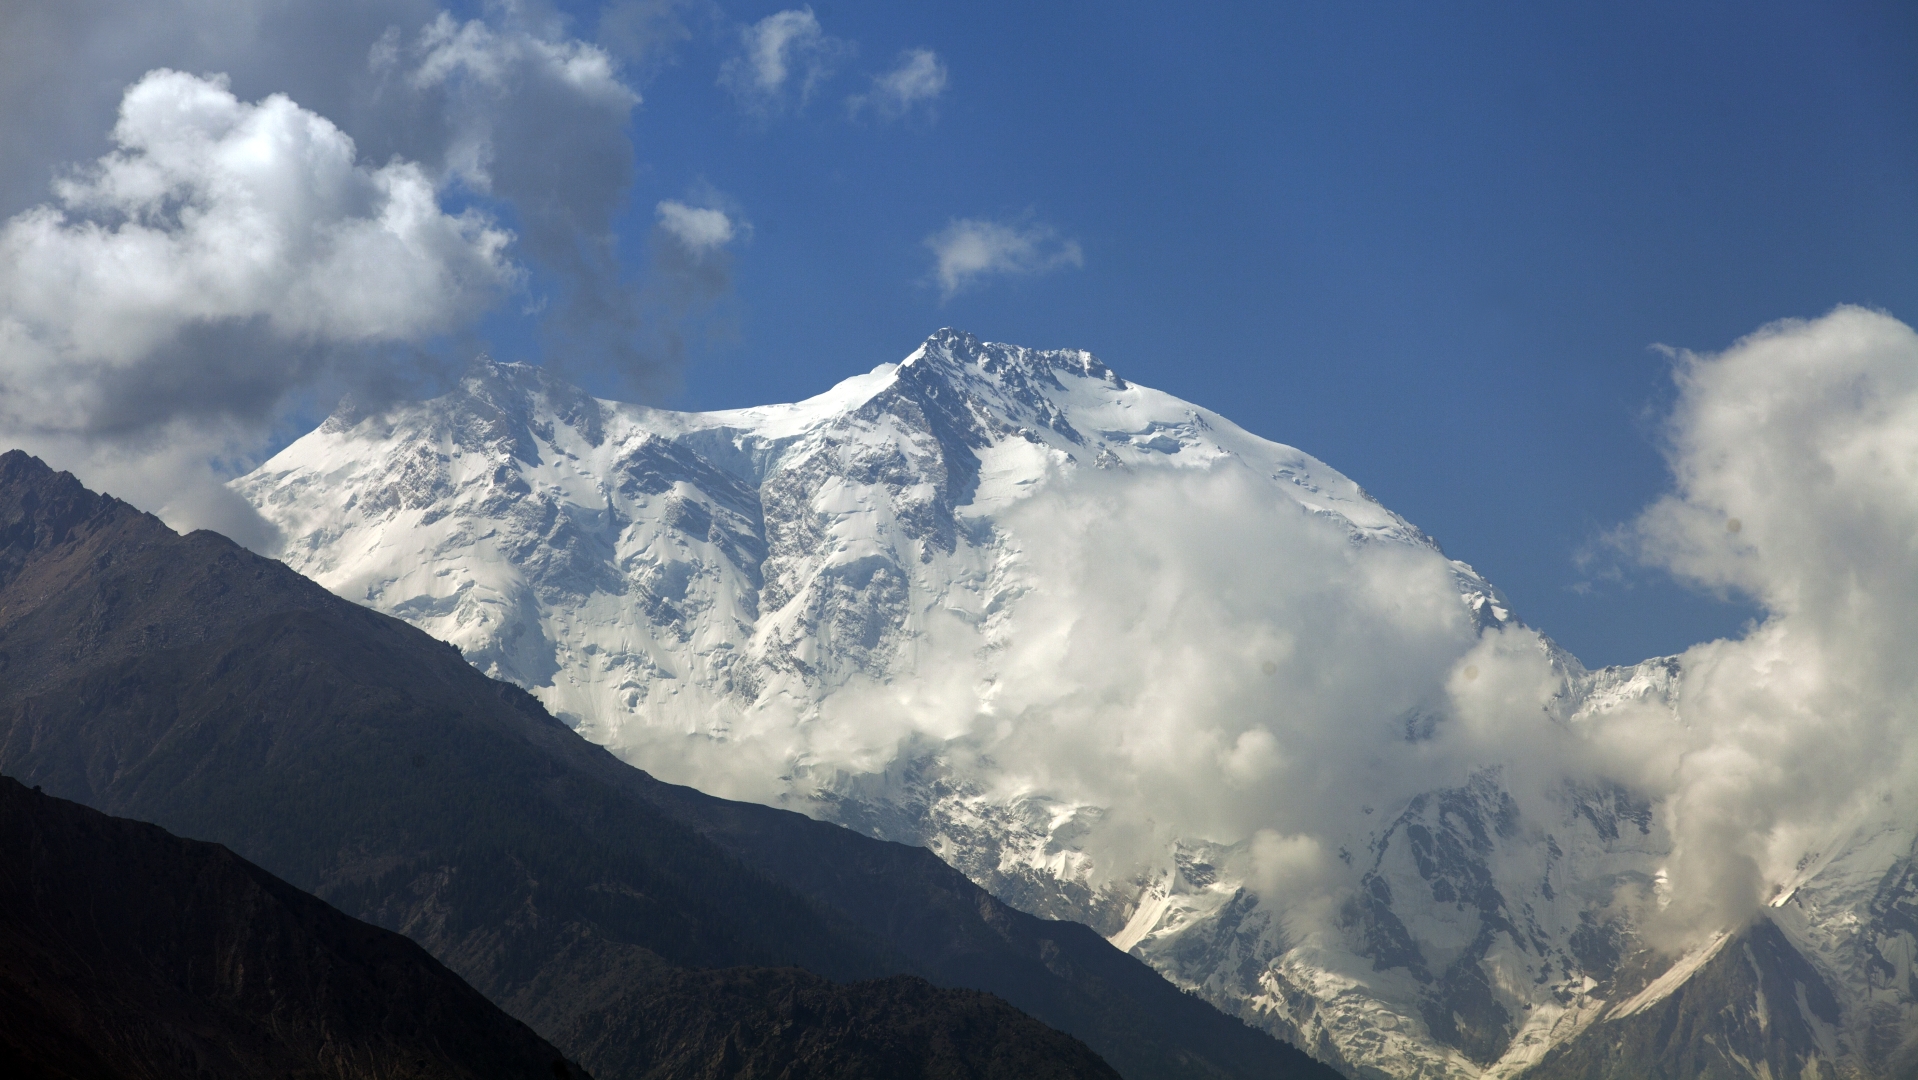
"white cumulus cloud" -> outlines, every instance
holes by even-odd
[[[429,178],[416,164],[396,160],[375,168],[357,162],[353,141],[330,122],[278,94],[255,104],[237,100],[223,80],[158,69],[127,90],[113,138],[119,149],[57,184],[58,202],[28,210],[0,227],[0,379],[6,380],[6,420],[15,425],[81,429],[106,421],[121,379],[165,361],[164,350],[190,328],[257,321],[273,338],[300,343],[412,342],[451,329],[486,307],[518,275],[505,250],[512,236],[478,212],[446,213]]]
[[[1609,719],[1594,741],[1633,754],[1642,783],[1668,791],[1677,849],[1672,866],[1673,919],[1704,930],[1737,923],[1770,895],[1832,830],[1885,813],[1909,823],[1918,800],[1918,533],[1918,334],[1888,315],[1848,306],[1817,320],[1776,323],[1716,355],[1679,354],[1677,374],[1681,393],[1668,432],[1675,489],[1641,516],[1635,529],[1646,558],[1704,587],[1742,592],[1763,606],[1765,618],[1741,638],[1700,644],[1679,657],[1684,672],[1677,721],[1656,711],[1625,711]]]
[[[868,108],[883,119],[896,119],[912,111],[915,107],[928,106],[943,94],[948,82],[948,68],[933,50],[918,48],[902,53],[896,66],[890,70],[874,77],[872,89],[867,93],[848,98],[849,109],[855,115]]]
[[[836,65],[853,51],[852,44],[827,35],[810,7],[780,11],[740,30],[741,52],[722,64],[719,83],[733,94],[744,109],[767,114],[780,112],[794,97],[802,107],[822,81],[831,76]]]
[[[948,298],[991,275],[1030,275],[1083,265],[1083,252],[1076,240],[1061,238],[1053,228],[1042,224],[958,218],[923,242],[935,255],[934,274],[944,298]]]
[[[717,250],[733,240],[738,230],[737,223],[722,210],[711,208],[691,206],[675,200],[663,200],[657,204],[656,211],[660,228],[696,255]]]
[[[0,226],[0,434],[75,466],[103,455],[121,461],[136,442],[161,447],[180,436],[199,465],[175,478],[181,485],[209,481],[203,461],[271,420],[288,396],[386,347],[410,347],[463,326],[516,284],[521,272],[507,252],[513,236],[477,210],[448,213],[422,167],[399,158],[376,167],[359,162],[353,140],[328,120],[279,95],[245,103],[223,80],[160,69],[128,88],[112,136],[117,149],[55,184],[56,201],[27,210]]]

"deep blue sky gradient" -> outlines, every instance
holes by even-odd
[[[783,5],[729,3],[644,78],[632,128],[640,172],[619,234],[623,262],[644,277],[655,202],[715,189],[754,229],[733,254],[733,291],[703,323],[666,404],[699,410],[798,399],[907,352],[942,324],[1025,345],[1089,347],[1127,377],[1194,401],[1335,465],[1505,589],[1521,614],[1593,665],[1633,661],[1737,630],[1751,610],[1694,593],[1607,554],[1602,538],[1666,488],[1658,421],[1670,395],[1669,362],[1654,345],[1714,351],[1769,322],[1861,303],[1918,322],[1918,4],[1868,3],[909,4],[840,1],[813,5],[825,32],[856,42],[859,52],[802,112],[768,120],[746,117],[715,80],[736,30]],[[1020,217],[1049,224],[1084,247],[1084,268],[989,281],[942,304],[923,240],[955,217]],[[935,114],[889,124],[848,119],[843,101],[909,46],[936,49],[952,74]],[[504,315],[487,324],[497,355],[536,355],[529,319]],[[576,31],[591,36],[596,12],[580,5]]]

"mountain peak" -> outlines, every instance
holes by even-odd
[[[1054,387],[1058,386],[1057,376],[1063,374],[1105,381],[1121,391],[1130,386],[1089,351],[1078,349],[1036,349],[984,340],[966,331],[947,327],[936,331],[903,363],[902,367],[926,363],[943,368],[964,370],[971,377],[986,376],[1000,382],[1009,373],[1047,379]]]
[[[485,352],[474,357],[460,381],[460,390],[469,393],[483,393],[500,390],[521,393],[540,392],[558,380],[543,366],[519,361],[500,361]]]
[[[924,344],[929,347],[934,346],[952,350],[969,351],[977,349],[982,343],[981,339],[967,331],[949,326],[940,328],[929,335]]]
[[[120,512],[146,518],[156,525],[160,523],[117,499],[88,490],[72,473],[54,470],[42,460],[16,448],[0,456],[0,585],[11,580],[21,561],[37,549],[65,542],[95,528],[101,520]]]
[[[1054,634],[1046,594],[1082,586],[1053,574],[1061,558],[1100,566],[1095,591],[1157,571],[1093,558],[1087,514],[1112,515],[1094,526],[1152,543],[1151,530],[1185,530],[1164,508],[1189,505],[1259,539],[1242,550],[1246,580],[1266,580],[1271,565],[1335,589],[1361,567],[1417,564],[1435,625],[1461,642],[1505,609],[1487,582],[1444,556],[1346,477],[1299,450],[1268,441],[1197,405],[1121,379],[1088,350],[1019,348],[947,326],[896,365],[882,365],[804,401],[709,413],[668,412],[577,397],[581,415],[603,421],[605,438],[588,441],[557,407],[562,384],[541,368],[484,362],[460,389],[380,428],[308,436],[234,486],[287,535],[286,560],[339,594],[403,618],[459,646],[470,664],[527,688],[582,734],[671,777],[813,810],[897,840],[934,840],[954,814],[978,821],[940,852],[987,883],[1014,885],[1048,913],[1127,925],[1136,897],[1086,884],[1094,859],[1074,833],[1102,807],[1032,819],[1019,807],[975,801],[1005,774],[977,749],[1001,737],[955,723],[953,782],[915,780],[871,794],[945,750],[915,725],[989,713],[1005,685],[1031,688],[1034,716],[1051,709],[1056,684],[1031,677]],[[936,685],[963,685],[951,701],[871,709],[855,724],[840,692]],[[1253,700],[1275,691],[1280,662],[1251,662],[1219,676]],[[1392,739],[1423,730],[1416,715],[1389,725]],[[1025,861],[1029,851],[1064,852],[1044,869]],[[1131,865],[1109,867],[1113,881],[1130,881]]]

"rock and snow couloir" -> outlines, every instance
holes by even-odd
[[[1590,1032],[1653,1007],[1716,953],[1658,959],[1636,939],[1633,906],[1657,902],[1670,843],[1658,805],[1588,770],[1559,770],[1541,753],[1615,707],[1663,707],[1681,679],[1669,661],[1592,673],[1514,619],[1498,591],[1329,466],[1168,395],[1126,382],[1085,351],[1028,351],[942,330],[912,354],[799,403],[695,415],[596,400],[528,366],[480,361],[452,394],[372,416],[340,412],[234,486],[284,533],[283,560],[343,596],[405,619],[456,645],[482,670],[526,687],[583,734],[664,778],[799,809],[887,838],[925,845],[1018,907],[1089,923],[1175,980],[1359,1076],[1512,1076]],[[1843,1002],[1837,1020],[1785,1001],[1738,1006],[1813,1016],[1778,1061],[1882,1068],[1913,1027],[1912,957],[1918,950],[1912,830],[1886,823],[1851,826],[1775,907],[1773,923]]]

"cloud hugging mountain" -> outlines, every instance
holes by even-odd
[[[1671,439],[1678,487],[1619,542],[1705,584],[1753,593],[1771,614],[1747,635],[1634,667],[1591,672],[1514,616],[1491,585],[1322,462],[1247,434],[1217,414],[1130,383],[1084,352],[1031,352],[942,331],[911,356],[795,405],[687,415],[596,401],[532,368],[482,363],[452,396],[375,415],[337,417],[234,486],[289,537],[283,558],[343,595],[404,617],[459,645],[474,664],[529,688],[585,735],[664,775],[926,845],[1020,906],[1090,922],[1182,983],[1354,1067],[1504,1073],[1571,1039],[1669,965],[1766,912],[1850,1004],[1839,1042],[1792,1051],[1871,1062],[1883,1015],[1868,1004],[1874,955],[1820,937],[1840,914],[1891,902],[1859,896],[1849,874],[1882,875],[1911,857],[1900,641],[1908,570],[1895,554],[1910,500],[1884,485],[1883,461],[1899,461],[1918,352],[1910,329],[1873,312],[1844,308],[1819,321],[1772,326],[1721,355],[1685,357]]]

